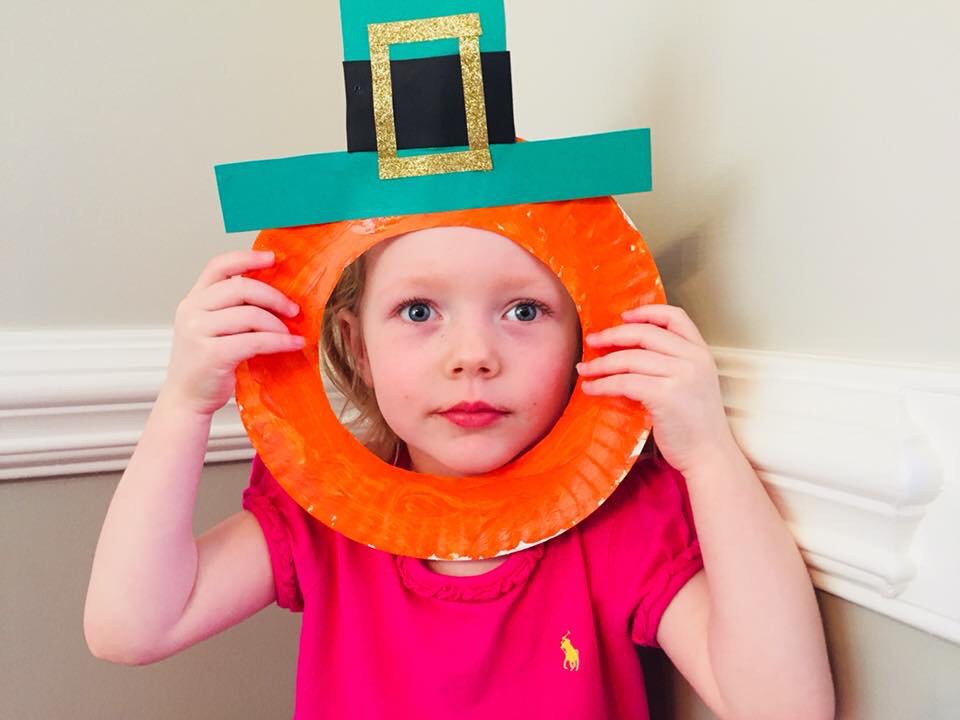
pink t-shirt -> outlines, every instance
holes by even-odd
[[[258,518],[269,547],[279,606],[303,612],[296,684],[295,718],[416,718],[420,720],[542,718],[606,720],[648,718],[648,706],[637,644],[655,647],[660,617],[675,594],[703,565],[683,476],[658,455],[644,454],[609,499],[579,525],[544,543],[510,555],[497,569],[475,577],[450,577],[435,573],[419,560],[390,554],[351,540],[316,521],[288,496],[257,457],[253,460],[249,487],[243,492],[243,506]]]

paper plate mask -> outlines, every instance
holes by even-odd
[[[610,496],[636,460],[651,426],[641,404],[622,398],[587,396],[575,388],[567,407],[549,435],[522,456],[494,472],[468,477],[432,476],[393,467],[362,446],[335,417],[323,389],[318,344],[325,305],[344,268],[376,243],[411,231],[442,226],[468,226],[501,234],[535,255],[559,277],[576,304],[584,334],[621,323],[621,311],[665,299],[656,267],[640,235],[609,195],[650,189],[649,132],[640,130],[539,142],[515,142],[502,1],[342,1],[349,151],[216,166],[226,230],[263,229],[253,247],[276,252],[276,265],[250,275],[273,285],[301,306],[301,315],[284,323],[308,339],[303,351],[254,357],[238,366],[236,395],[242,418],[253,445],[274,477],[309,514],[352,539],[395,554],[437,559],[491,558],[543,542],[582,521]],[[599,353],[586,348],[585,361]]]

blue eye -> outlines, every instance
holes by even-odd
[[[520,314],[517,315],[518,319],[528,321],[535,319],[537,311],[549,314],[549,309],[544,305],[536,301],[523,301],[514,306],[514,309],[521,308],[533,308],[526,313],[523,313],[524,317],[520,317]]]
[[[428,319],[428,317],[424,313],[429,313],[430,309],[426,303],[422,302],[416,302],[406,305],[414,312],[408,312],[407,317],[415,322]],[[413,316],[415,312],[417,316]]]
[[[423,298],[408,298],[399,304],[394,311],[394,316],[407,308],[425,308],[426,310],[419,311],[415,317],[408,313],[407,318],[416,322],[420,322],[427,319],[423,312],[429,312],[429,301]]]

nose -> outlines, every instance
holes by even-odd
[[[446,368],[447,375],[451,377],[472,376],[492,377],[500,372],[500,360],[498,356],[494,334],[486,324],[477,322],[462,322],[450,328]]]

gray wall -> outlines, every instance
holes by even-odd
[[[960,713],[960,647],[818,590],[817,596],[827,635],[828,650],[834,675],[838,706],[838,719],[847,720],[954,720]],[[680,674],[669,668],[669,688],[665,699],[666,717],[688,720],[712,720],[715,716],[705,708]]]
[[[97,660],[87,651],[82,628],[83,608],[95,544],[119,473],[57,479],[0,483],[0,629],[0,717],[29,719],[198,718],[266,718],[291,717],[300,616],[273,606],[237,626],[158,664],[132,668]],[[246,462],[207,466],[199,490],[195,524],[198,534],[240,507],[240,495],[249,475]]]

